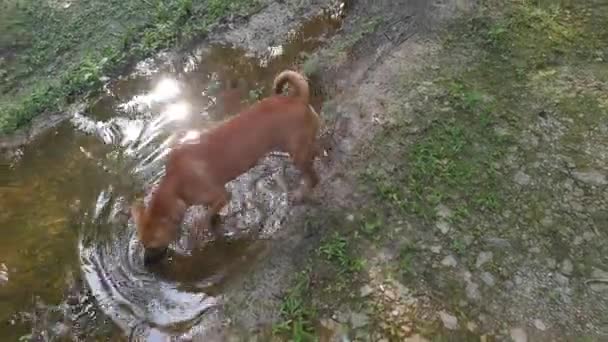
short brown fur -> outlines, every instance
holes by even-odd
[[[153,249],[166,248],[178,235],[178,228],[188,207],[195,205],[204,205],[209,208],[204,220],[204,228],[210,228],[213,219],[230,200],[230,193],[225,189],[225,184],[252,168],[266,154],[273,151],[287,152],[302,175],[304,182],[294,195],[295,200],[299,201],[315,187],[319,180],[312,164],[317,152],[317,135],[320,123],[318,115],[309,104],[309,88],[306,79],[295,71],[284,71],[276,77],[273,87],[274,91],[273,95],[260,101],[202,135],[192,143],[183,144],[171,151],[168,157],[165,173],[151,199],[148,207],[138,204],[133,205],[131,209],[137,228],[139,237],[144,247]],[[281,90],[287,82],[290,86],[291,96],[281,96]]]

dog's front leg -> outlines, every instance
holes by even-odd
[[[204,236],[204,232],[211,230],[217,235],[217,231],[213,227],[214,219],[218,216],[220,211],[230,202],[231,194],[223,187],[214,190],[201,192],[196,204],[207,206],[207,211],[203,216],[196,220],[195,224],[192,226],[191,235],[196,241],[202,241]]]
[[[224,207],[228,204],[231,198],[231,194],[223,187],[213,192],[212,200],[210,202],[208,206],[208,210],[206,214],[203,222],[204,226],[202,227],[201,231],[210,229],[216,234],[218,233],[214,226],[214,219],[219,218],[219,214]]]

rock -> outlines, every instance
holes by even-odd
[[[52,329],[54,337],[55,337],[59,339],[65,339],[67,340],[70,329],[66,324],[61,322],[57,322],[53,327]]]
[[[344,341],[346,336],[346,330],[343,325],[329,318],[319,320],[321,327],[327,331],[326,336],[328,341]]]
[[[491,273],[487,272],[483,272],[481,275],[481,278],[483,282],[487,285],[491,287],[495,285],[495,279],[493,275]]]
[[[524,280],[521,276],[517,275],[514,278],[514,280],[515,284],[519,286],[523,284]]]
[[[400,282],[393,279],[390,282],[394,287],[396,291],[398,296],[403,299],[404,298],[408,297],[410,294],[410,289],[405,286],[401,283]]]
[[[368,325],[369,321],[369,317],[365,314],[361,313],[357,313],[353,312],[350,316],[350,323],[353,329],[358,329]]]
[[[449,223],[443,220],[441,220],[436,223],[436,227],[442,234],[446,234],[450,231],[450,227]]]
[[[539,330],[541,331],[545,331],[547,328],[544,322],[539,319],[535,319],[533,322],[534,326]]]
[[[590,289],[595,292],[608,292],[608,283],[598,282],[591,282],[589,285]]]
[[[594,267],[591,273],[591,280],[589,283],[589,287],[592,291],[599,292],[608,292],[608,272],[599,269]]]
[[[530,184],[531,182],[531,177],[520,170],[521,171],[516,172],[516,173],[513,178],[515,183],[521,186],[526,186]]]
[[[581,245],[584,240],[582,236],[575,236],[573,240],[573,244],[576,246]]]
[[[566,275],[567,276],[571,276],[573,272],[574,268],[573,264],[572,263],[569,259],[564,259],[562,262],[560,270],[562,274]]]
[[[474,241],[475,239],[472,235],[468,234],[465,234],[462,239],[462,240],[467,247],[471,245]]]
[[[527,335],[525,331],[521,328],[514,328],[510,330],[510,334],[511,338],[514,342],[527,342]]]
[[[8,270],[7,266],[3,263],[4,264],[0,264],[0,285],[3,285],[7,283],[9,279],[8,274]]]
[[[594,267],[591,274],[592,278],[601,279],[608,279],[608,272]]]
[[[485,264],[493,259],[493,253],[491,252],[481,252],[478,256],[476,262],[476,267],[479,268],[483,266]]]
[[[348,322],[349,318],[349,316],[345,313],[340,311],[336,311],[332,316],[332,319],[335,320],[340,323],[344,323]]]
[[[453,267],[457,266],[458,263],[454,256],[450,255],[448,255],[441,261],[441,265],[445,266],[446,267]]]
[[[503,249],[511,248],[511,246],[510,242],[506,239],[494,237],[489,237],[484,239],[485,242],[490,245],[497,248],[505,248]]]
[[[169,342],[170,340],[169,336],[166,335],[166,334],[159,330],[154,328],[151,328],[148,332],[148,334],[145,340],[147,341],[154,342]],[[236,338],[236,336],[232,336],[232,338],[229,338],[229,342],[230,340],[234,341]]]
[[[364,298],[370,295],[373,291],[372,287],[368,285],[365,285],[360,288],[360,296]]]
[[[562,286],[566,286],[569,284],[569,280],[567,277],[560,273],[556,273],[554,276],[555,279],[558,284]]]
[[[401,325],[401,331],[406,335],[408,335],[412,332],[412,328],[411,327],[407,325],[403,325],[402,327]]]
[[[556,260],[552,258],[548,258],[546,262],[547,262],[547,267],[550,269],[556,269],[557,265],[557,264]]]
[[[479,328],[477,324],[474,322],[471,321],[467,323],[467,328],[470,332],[474,333],[477,332],[478,328]]]
[[[471,300],[478,300],[481,296],[480,292],[479,291],[479,286],[475,283],[471,281],[470,280],[467,284],[465,288],[466,296]]]
[[[458,329],[458,318],[444,311],[440,311],[439,314],[440,318],[443,323],[444,327],[449,330],[454,330]]]
[[[439,204],[435,209],[438,217],[443,219],[447,219],[451,217],[452,215],[452,211],[446,206],[442,204]]]
[[[355,216],[353,214],[349,214],[346,216],[346,220],[350,222],[353,222],[355,220]]]
[[[396,300],[397,298],[397,294],[396,296],[395,292],[390,289],[387,289],[384,293],[385,297],[390,300]]]
[[[403,341],[406,342],[430,342],[425,338],[423,337],[418,334],[416,334],[412,336],[404,339]],[[387,342],[389,341],[387,340],[386,340]]]
[[[607,185],[608,181],[605,175],[596,170],[590,170],[588,171],[576,171],[572,172],[572,176],[577,180],[581,182],[585,183],[589,185],[598,186]]]
[[[370,334],[368,331],[362,330],[358,330],[360,331],[357,331],[354,337],[354,341],[366,341],[370,340]],[[346,342],[346,341],[350,342],[350,338],[349,340],[347,336],[344,336],[344,338],[339,340],[336,340],[336,342]]]
[[[570,206],[574,212],[579,212],[579,213],[583,211],[584,209],[583,205],[581,203],[577,202],[570,202]]]
[[[430,251],[435,254],[439,254],[441,252],[442,248],[440,245],[430,246]]]
[[[584,241],[591,241],[595,238],[595,234],[592,232],[586,232],[582,234]]]
[[[549,216],[546,216],[541,219],[540,224],[544,227],[550,227],[554,225],[554,223],[553,218]]]

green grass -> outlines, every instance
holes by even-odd
[[[452,34],[446,40],[447,49],[463,49],[466,44],[470,50],[479,51],[477,61],[464,68],[448,67],[433,73],[435,78],[432,83],[439,95],[418,109],[426,116],[434,119],[419,136],[412,138],[408,131],[408,123],[401,120],[402,103],[397,100],[391,106],[395,124],[381,132],[372,143],[374,154],[385,157],[370,165],[363,175],[364,182],[372,187],[377,198],[399,212],[417,215],[430,222],[435,219],[435,209],[438,204],[446,204],[455,211],[454,220],[463,220],[474,214],[499,212],[504,205],[504,175],[496,169],[512,143],[511,136],[497,134],[496,127],[514,128],[523,126],[536,118],[536,113],[529,113],[530,103],[537,101],[530,86],[531,76],[555,66],[566,65],[572,67],[602,63],[596,56],[608,56],[608,48],[600,42],[608,36],[605,29],[599,29],[602,16],[591,16],[588,9],[568,9],[557,5],[541,6],[532,1],[522,1],[508,7],[498,19],[484,13],[457,23]],[[601,112],[597,94],[560,99],[558,108],[565,112],[580,113],[583,108],[589,109],[582,120],[578,117],[577,122],[598,120]],[[400,86],[406,95],[414,86],[409,80],[405,80]],[[548,89],[547,81],[538,86]],[[554,98],[557,94],[541,94]]]
[[[406,277],[415,275],[414,265],[417,249],[412,245],[407,244],[402,246],[399,254],[399,271],[403,277]]]
[[[283,299],[280,309],[280,316],[281,320],[273,326],[273,335],[280,336],[286,338],[290,341],[297,342],[316,341],[314,330],[313,321],[316,316],[315,311],[309,304],[310,288],[310,271],[306,270],[298,274],[293,286],[287,291]]]
[[[318,249],[318,253],[326,260],[338,266],[338,271],[341,276],[349,273],[355,273],[361,271],[363,267],[363,260],[354,256],[349,244],[351,243],[348,237],[336,232],[330,238],[326,239]]]
[[[5,51],[0,52],[0,77],[0,90],[2,103],[0,107],[0,133],[9,133],[29,123],[33,118],[42,113],[58,111],[85,94],[99,90],[102,76],[115,74],[134,61],[150,55],[162,49],[186,43],[204,34],[210,25],[230,13],[246,11],[258,3],[254,0],[172,0],[168,1],[152,0],[112,0],[106,1],[86,0],[74,2],[67,8],[58,7],[46,1],[23,0],[4,4],[6,15],[0,15],[0,40]]]
[[[461,205],[460,215],[468,215],[472,210],[495,211],[500,207],[500,196],[496,193],[500,178],[492,165],[504,154],[505,138],[497,136],[493,129],[494,121],[492,114],[494,109],[493,102],[483,100],[484,94],[458,80],[451,79],[440,82],[445,94],[445,102],[449,103],[453,111],[431,124],[424,133],[408,150],[395,152],[400,163],[390,169],[369,168],[363,177],[375,187],[376,196],[384,202],[389,203],[405,212],[418,214],[427,219],[435,219],[435,207],[440,203]],[[382,141],[408,138],[397,128],[378,138]],[[376,143],[380,146],[387,146],[382,143]],[[401,144],[388,144],[397,146]]]

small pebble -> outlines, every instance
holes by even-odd
[[[486,285],[490,286],[494,286],[495,284],[495,280],[494,276],[490,273],[489,272],[485,272],[481,274],[481,278]]]
[[[440,311],[439,314],[440,318],[443,323],[445,328],[450,330],[454,330],[458,329],[458,318],[444,311]]]
[[[450,230],[449,222],[448,224],[447,222],[442,220],[436,223],[436,226],[442,234],[447,234]]]
[[[368,285],[365,285],[361,287],[360,292],[360,296],[365,298],[366,297],[370,295],[373,291],[372,287]]]
[[[510,330],[510,335],[513,341],[516,342],[527,342],[527,335],[525,331],[523,329],[519,328],[514,328]]]
[[[567,277],[560,273],[556,273],[554,276],[556,282],[562,286],[566,286],[569,284],[569,280]]]
[[[440,245],[435,245],[437,246],[431,246],[430,248],[431,252],[435,254],[439,254],[441,252],[442,248]]]
[[[350,320],[351,325],[354,329],[358,329],[365,326],[369,323],[369,318],[366,314],[360,313],[351,313]]]
[[[445,266],[446,267],[453,267],[457,266],[458,263],[454,256],[450,255],[448,255],[441,261],[441,265]]]
[[[561,273],[567,276],[571,276],[573,272],[574,268],[573,264],[572,263],[569,259],[564,259],[561,265]]]
[[[480,252],[478,256],[476,262],[476,267],[479,268],[481,267],[488,262],[490,262],[493,258],[493,253],[491,252]]]
[[[545,331],[547,328],[544,322],[539,319],[535,319],[533,322],[534,326],[539,330],[541,331]]]
[[[473,323],[472,321],[467,323],[467,329],[471,332],[475,333],[478,329],[478,325],[474,322]]]
[[[518,171],[514,176],[514,182],[521,186],[525,186],[530,184],[531,182],[531,177],[523,172],[524,171]]]

